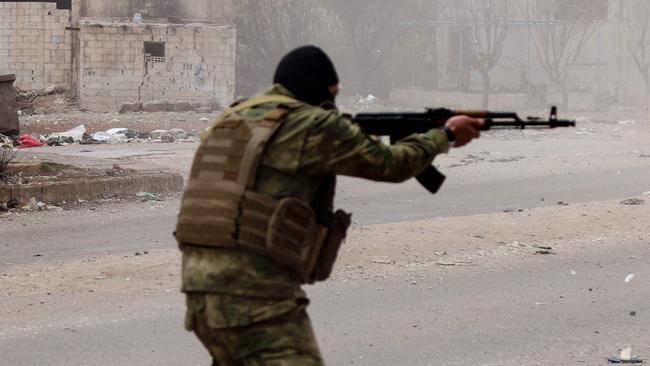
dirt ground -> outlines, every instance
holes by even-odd
[[[488,264],[505,265],[524,256],[553,256],[559,254],[569,256],[580,251],[615,246],[620,242],[647,240],[648,218],[650,214],[650,194],[631,201],[613,201],[542,208],[517,212],[487,214],[431,220],[361,226],[353,229],[340,255],[333,278],[336,283],[364,279],[382,279],[407,276],[415,283],[421,277],[435,273],[443,274],[458,267],[481,266]],[[101,312],[101,307],[114,308],[121,304],[143,296],[171,294],[179,291],[180,251],[173,249],[137,252],[126,255],[115,255],[3,268],[0,272],[0,290],[9,301],[0,311],[5,329],[50,317],[57,312],[73,314],[93,306],[95,312]],[[102,296],[104,300],[96,302],[97,296]]]

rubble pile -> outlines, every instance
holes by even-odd
[[[19,116],[26,116],[51,112],[58,109],[53,106],[50,104],[64,104],[60,107],[65,107],[65,102],[64,89],[51,85],[43,90],[23,90],[17,89],[16,92],[15,106]]]

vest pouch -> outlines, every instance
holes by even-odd
[[[309,283],[312,284],[316,282],[325,281],[330,277],[339,252],[340,248],[346,237],[347,231],[351,224],[351,215],[341,210],[337,210],[334,215],[334,221],[322,246],[322,248],[314,269]]]
[[[279,201],[269,223],[267,238],[267,254],[279,263],[294,270],[299,274],[304,284],[309,282],[327,231],[317,223],[315,213],[307,203],[295,198],[286,198]]]

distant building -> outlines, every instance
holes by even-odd
[[[571,62],[568,82],[569,106],[573,109],[590,109],[615,105],[630,105],[645,106],[647,101],[645,85],[626,43],[621,12],[625,0],[540,0],[544,3],[555,1],[561,5],[574,4],[584,4],[585,11],[575,14],[570,11],[560,11],[554,21],[561,23],[581,23],[594,25],[594,32],[583,45],[577,58]],[[399,103],[412,103],[417,106],[434,102],[455,107],[480,106],[480,93],[482,89],[482,77],[471,64],[472,38],[468,24],[455,21],[441,12],[437,17],[426,22],[400,22],[401,34],[404,39],[397,51],[394,74],[399,74],[403,63],[400,58],[411,58],[413,53],[427,51],[416,60],[418,66],[417,73],[403,77],[395,87],[392,98]],[[540,60],[539,53],[544,51],[541,46],[539,50],[533,38],[543,25],[540,19],[530,19],[526,14],[528,1],[520,0],[519,5],[508,20],[500,20],[499,27],[506,23],[509,29],[499,61],[490,74],[491,84],[490,108],[507,109],[545,106],[562,103],[562,93],[549,77]]]
[[[0,1],[0,74],[16,74],[16,88],[28,90],[46,89],[52,85],[65,89],[77,98],[81,107],[98,111],[116,111],[123,102],[159,100],[171,102],[182,101],[202,102],[215,101],[222,105],[231,104],[234,96],[236,49],[236,31],[232,23],[232,2],[225,0],[119,0],[103,1],[81,0],[52,0],[48,1]]]

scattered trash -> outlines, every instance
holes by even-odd
[[[625,363],[636,364],[643,363],[643,359],[636,357],[632,355],[632,350],[631,346],[621,350],[619,356],[611,357],[607,359],[611,363]]]
[[[617,124],[622,125],[632,125],[636,124],[636,121],[630,120],[621,120],[623,121],[618,121]]]
[[[55,133],[51,134],[48,136],[48,140],[54,138],[71,138],[75,141],[74,142],[83,140],[82,139],[85,132],[86,134],[86,129],[84,125],[81,125],[65,132],[59,133]]]
[[[7,149],[12,149],[14,146],[13,140],[9,137],[5,135],[1,134],[0,135],[0,148]]]
[[[395,260],[383,259],[375,259],[371,260],[372,263],[383,264],[392,265],[396,264],[396,262]]]
[[[105,199],[111,199],[117,197],[117,194],[108,192],[104,192],[103,194],[102,192],[102,198]]]
[[[91,136],[93,140],[100,142],[107,141],[111,139],[112,135],[106,132],[97,132]]]
[[[532,247],[538,249],[535,253],[535,254],[540,255],[546,255],[555,254],[552,247],[542,246],[534,246]]]
[[[158,201],[160,200],[159,196],[155,193],[145,192],[138,192],[137,194],[136,192],[136,197],[140,198],[142,202],[147,201]]]
[[[18,144],[17,148],[22,149],[27,148],[31,148],[42,147],[46,145],[31,135],[27,134],[24,134],[20,136],[18,140]]]
[[[625,283],[629,283],[635,278],[635,274],[634,273],[630,273],[632,274],[627,275],[625,279]]]
[[[20,205],[20,201],[16,198],[15,197],[11,199],[7,202],[7,208],[10,209],[14,209],[19,207]]]
[[[637,314],[637,312],[635,311],[630,311],[630,316],[636,316]]]
[[[575,275],[578,273],[576,271],[572,270],[570,271],[571,275]]]
[[[478,266],[469,261],[465,261],[449,262],[444,262],[440,261],[442,262],[437,262],[436,265],[443,266]]]
[[[631,198],[620,202],[620,204],[625,205],[641,205],[645,204],[645,201],[642,199],[635,198]]]
[[[570,203],[566,203],[562,201],[560,201],[559,200],[558,205],[563,206],[568,206],[569,204]]]
[[[373,103],[379,99],[375,96],[371,94],[366,97],[367,98],[362,99],[361,103],[362,102],[369,103]]]
[[[644,192],[642,195],[646,196],[650,196],[650,191],[646,191],[648,192]]]
[[[199,121],[205,123],[209,123],[210,121],[211,120],[205,117],[203,117],[199,119]]]

